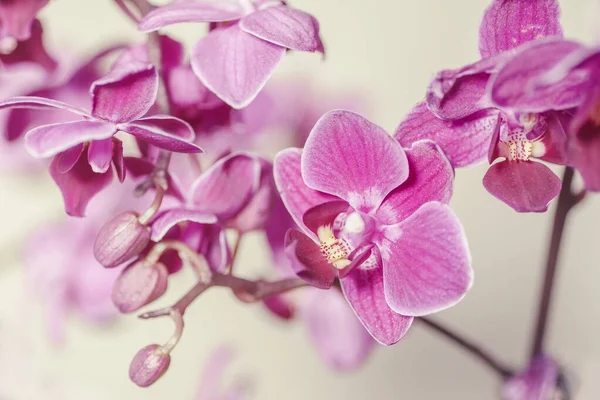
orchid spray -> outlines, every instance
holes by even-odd
[[[360,102],[342,98],[327,99],[297,83],[292,97],[267,82],[289,52],[305,52],[312,57],[326,56],[318,19],[284,0],[176,0],[160,7],[147,0],[113,0],[115,4],[147,38],[146,43],[121,44],[101,50],[83,62],[60,58],[45,50],[43,26],[36,15],[50,0],[0,1],[0,80],[4,160],[29,171],[47,168],[63,197],[68,222],[32,234],[26,259],[33,285],[48,309],[51,338],[63,341],[65,312],[75,308],[97,323],[121,314],[139,313],[140,319],[169,318],[174,324],[173,334],[163,342],[144,345],[133,358],[128,374],[140,388],[155,384],[177,360],[175,354],[192,304],[213,287],[227,287],[240,303],[258,303],[280,320],[298,320],[307,325],[308,337],[327,366],[342,371],[358,369],[377,346],[400,345],[414,322],[430,329],[481,361],[502,382],[502,400],[559,400],[573,397],[563,366],[547,350],[545,343],[563,233],[570,211],[590,193],[600,190],[600,49],[563,38],[558,0],[492,0],[484,13],[479,32],[480,59],[464,67],[438,72],[418,102],[392,135],[360,113]],[[517,212],[546,212],[553,201],[555,214],[528,365],[516,368],[498,359],[490,350],[438,323],[432,315],[459,304],[474,283],[474,270],[465,231],[449,204],[453,194],[456,170],[488,160],[490,166],[481,183],[490,194]],[[270,279],[242,279],[239,249],[248,233],[264,233],[275,268]],[[208,365],[197,399],[248,399],[248,388],[221,389],[219,381],[231,354],[223,347]],[[193,271],[194,281],[173,305],[157,309],[146,308],[167,292],[170,278],[184,268]],[[193,23],[199,37],[190,49],[163,33],[163,28],[180,23]],[[21,162],[20,148],[41,163]],[[585,188],[576,192],[573,183],[579,173]],[[563,168],[562,180],[548,165]]]

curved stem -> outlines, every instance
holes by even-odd
[[[138,217],[139,222],[143,225],[145,225],[149,223],[151,219],[155,216],[159,209],[161,205],[164,198],[165,190],[162,186],[156,184],[156,192],[155,197],[152,203],[149,207],[143,214]]]
[[[545,271],[538,309],[538,314],[532,342],[530,355],[532,359],[543,353],[544,342],[546,335],[551,303],[555,282],[560,251],[566,220],[571,209],[585,198],[585,191],[574,194],[571,189],[574,172],[573,167],[566,167],[564,171],[562,186],[555,211],[553,226],[549,245]]]
[[[450,340],[483,362],[503,379],[510,377],[514,372],[510,369],[497,360],[485,350],[478,346],[470,342],[470,341],[440,324],[426,317],[421,317],[416,319],[428,327],[443,335]]]

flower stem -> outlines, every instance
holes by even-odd
[[[585,196],[585,190],[575,195],[571,188],[574,172],[573,167],[566,167],[564,171],[562,186],[555,211],[553,226],[549,246],[543,284],[541,291],[537,320],[531,348],[531,358],[533,359],[543,353],[544,343],[546,335],[551,303],[557,270],[559,255],[566,221],[570,210],[582,200]]]
[[[494,371],[503,379],[510,377],[513,373],[511,369],[505,366],[486,351],[448,328],[434,321],[427,317],[422,317],[415,319],[428,327],[436,331],[455,343],[474,356],[478,358]]]

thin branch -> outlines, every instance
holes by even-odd
[[[547,331],[547,327],[558,264],[558,260],[566,221],[569,213],[572,208],[583,200],[585,196],[585,191],[574,194],[571,189],[574,173],[573,167],[566,167],[564,172],[561,191],[559,195],[554,217],[553,227],[549,244],[544,277],[538,309],[538,314],[531,347],[531,358],[533,359],[543,353],[544,343]]]
[[[440,324],[426,317],[422,317],[415,319],[419,322],[441,334],[483,362],[501,377],[503,380],[513,375],[513,371],[497,360],[485,350],[478,346],[470,342],[470,341]]]

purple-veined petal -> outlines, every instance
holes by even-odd
[[[60,173],[66,173],[74,167],[81,156],[84,148],[83,144],[79,144],[60,153],[56,155],[57,161],[56,170]]]
[[[301,160],[302,176],[306,184],[313,189],[328,193],[344,199],[356,210],[367,211],[377,208],[386,195],[405,181],[408,176],[408,162],[402,147],[381,128],[360,115],[349,111],[337,110],[325,114],[315,125],[306,142]]]
[[[561,180],[546,166],[541,163],[529,161],[502,161],[491,166],[483,179],[483,184],[489,193],[514,209],[519,212],[545,212],[550,201],[559,194],[561,187]]]
[[[456,168],[474,165],[484,160],[489,148],[492,134],[497,122],[496,112],[483,112],[455,121],[449,121],[440,119],[429,110],[424,102],[419,102],[411,111],[397,129],[394,136],[403,147],[409,147],[415,142],[425,139],[429,139],[435,142],[442,148],[452,164]]]
[[[156,68],[151,64],[139,62],[133,62],[115,69],[93,83],[90,90],[93,98],[92,115],[96,118],[117,123],[126,123],[142,117],[148,112],[156,100],[159,78]]]
[[[86,111],[57,100],[49,99],[41,97],[29,96],[18,96],[9,98],[0,102],[0,109],[9,108],[21,108],[38,109],[42,110],[47,109],[58,109],[72,112],[81,116],[87,117],[91,117]]]
[[[22,41],[30,38],[31,32],[32,24],[37,14],[50,0],[19,0],[17,1],[4,1],[0,2],[0,38],[11,37],[17,40]]]
[[[50,165],[50,174],[62,193],[67,214],[78,217],[83,217],[88,203],[92,198],[111,183],[112,179],[112,171],[100,174],[93,172],[88,162],[87,156],[84,152],[74,166],[67,172],[61,173],[58,168],[59,160],[59,156],[54,157]]]
[[[479,49],[483,58],[492,56],[517,47],[524,43],[549,36],[562,36],[562,29],[560,23],[560,8],[557,0],[493,0],[491,4],[486,10],[479,30]]]
[[[264,40],[292,50],[313,52],[318,51],[323,51],[323,44],[319,36],[319,24],[315,17],[300,10],[284,5],[269,7],[252,13],[244,17],[240,22],[240,28],[244,31]]]
[[[302,149],[290,148],[279,152],[275,158],[274,165],[274,173],[275,183],[287,210],[296,224],[303,229],[304,232],[314,238],[317,238],[311,230],[304,226],[303,219],[304,214],[310,209],[320,204],[337,200],[340,200],[335,197],[309,188],[304,182],[301,172],[301,165]]]
[[[120,182],[124,182],[126,175],[126,169],[124,163],[123,148],[123,144],[120,140],[113,137],[113,155],[112,160],[115,167],[115,171]]]
[[[465,234],[459,220],[447,205],[436,202],[429,202],[421,207],[407,219],[397,225],[388,227],[383,232],[384,238],[380,246],[383,263],[383,275],[386,301],[393,310],[404,315],[423,316],[446,309],[458,303],[472,285],[473,275],[470,256]]]
[[[192,209],[179,208],[165,211],[158,216],[152,224],[152,234],[151,239],[157,242],[163,239],[170,229],[179,223],[188,221],[203,224],[213,224],[217,222],[217,218],[212,214],[205,212]]]
[[[142,118],[130,123],[122,124],[118,126],[119,129],[132,135],[157,147],[171,151],[182,153],[200,153],[204,151],[192,141],[195,135],[192,127],[186,122],[180,119],[170,116],[158,115],[153,117]]]
[[[260,159],[244,153],[235,153],[220,160],[203,173],[194,183],[191,192],[191,200],[200,208],[217,216],[221,221],[225,221],[236,216],[249,202],[256,193],[260,187],[261,167]]]
[[[408,179],[400,186],[390,193],[384,200],[376,213],[376,217],[379,222],[386,225],[395,224],[406,219],[424,204],[431,201],[446,203],[450,201],[453,191],[454,171],[448,160],[439,147],[433,142],[427,140],[414,143],[412,147],[406,150],[409,163],[410,174]]]
[[[581,45],[575,42],[564,40],[553,40],[549,39],[527,45],[513,57],[494,75],[489,87],[490,98],[494,105],[505,110],[513,110],[517,112],[529,112],[536,113],[556,109],[566,109],[574,107],[581,103],[586,90],[590,85],[588,73],[584,70],[574,70],[559,82],[551,84],[543,84],[543,78],[549,72],[575,52],[580,51]]]
[[[318,205],[306,211],[302,218],[304,225],[312,232],[316,234],[318,229],[319,228],[325,226],[332,226],[337,216],[341,213],[349,210],[349,206],[347,202],[340,200],[336,200]]]
[[[356,369],[364,363],[374,347],[375,342],[357,318],[342,294],[337,290],[312,290],[303,295],[301,312],[308,329],[308,335],[320,356],[329,366],[338,371],[347,371]]]
[[[360,321],[375,340],[384,345],[391,345],[397,343],[407,332],[413,321],[413,317],[408,317],[395,313],[390,307],[386,301],[384,294],[383,272],[381,264],[368,267],[362,266],[354,269],[351,273],[341,280],[342,291]]]
[[[98,173],[102,173],[106,172],[109,168],[113,157],[113,142],[111,137],[107,139],[99,140],[95,140],[90,143],[88,149],[88,160],[91,167],[94,172]]]
[[[143,32],[155,31],[166,26],[179,23],[194,22],[222,22],[235,20],[241,18],[245,12],[238,2],[199,2],[187,1],[185,2],[178,2],[160,7],[148,13],[139,23],[139,30]]]
[[[36,157],[41,158],[53,156],[74,146],[90,141],[108,139],[112,137],[116,132],[116,128],[112,123],[97,121],[76,121],[72,122],[45,125],[35,128],[29,131],[25,136],[25,146],[29,153]]]
[[[429,108],[435,115],[442,119],[455,120],[461,119],[491,107],[491,103],[487,95],[486,90],[490,77],[508,58],[506,54],[502,54],[482,60],[459,69],[442,71],[438,73],[428,86],[426,97],[426,101]]]
[[[192,50],[191,63],[194,72],[206,87],[208,88],[226,103],[237,109],[244,108],[257,96],[285,54],[285,48],[265,41],[243,31],[236,24],[229,27],[216,29],[197,42]]]
[[[285,245],[285,253],[291,264],[292,268],[298,277],[304,280],[314,287],[322,289],[329,289],[335,280],[336,274],[334,268],[323,255],[319,246],[310,238],[304,234],[291,228],[286,234]]]

